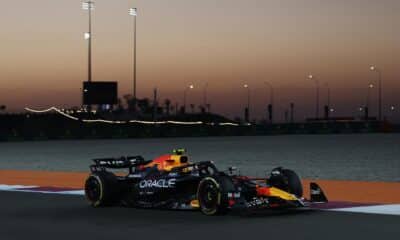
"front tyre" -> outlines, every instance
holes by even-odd
[[[209,216],[214,215],[225,214],[227,211],[229,206],[228,201],[227,193],[232,187],[233,189],[233,184],[231,180],[228,176],[222,176],[216,177],[217,176],[209,177],[205,177],[205,178],[201,180],[198,186],[197,197],[202,213]]]
[[[302,197],[303,195],[303,189],[300,177],[292,170],[279,167],[273,170],[272,171],[271,176],[268,181],[271,186],[276,187],[280,189],[288,192],[298,197]]]
[[[283,175],[287,182],[288,191],[298,197],[302,197],[303,195],[303,189],[300,177],[292,170],[288,169],[283,169],[282,171],[282,175]]]
[[[100,207],[109,206],[115,203],[117,199],[117,189],[118,189],[116,176],[112,173],[108,172],[96,172],[89,175],[85,182],[85,196],[91,206],[96,207]]]

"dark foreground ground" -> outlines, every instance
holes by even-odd
[[[240,215],[231,215],[215,217],[207,217],[198,212],[167,211],[114,208],[95,209],[88,207],[84,199],[79,196],[51,195],[36,193],[0,192],[0,238],[5,240],[14,239],[123,239],[261,239],[378,239],[384,237],[388,239],[398,239],[400,218],[395,216],[357,214],[315,211],[244,216]]]

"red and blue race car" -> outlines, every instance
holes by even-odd
[[[294,171],[280,167],[273,169],[269,175],[264,178],[255,178],[238,174],[236,169],[232,167],[225,171],[218,170],[212,161],[207,161],[191,163],[184,150],[174,150],[173,154],[164,155],[152,160],[146,160],[140,156],[114,158],[94,159],[94,164],[90,166],[91,172],[85,183],[85,195],[90,204],[94,207],[117,205],[142,208],[179,209],[198,209],[206,215],[224,214],[231,210],[307,208],[312,202],[324,203],[328,200],[321,188],[315,183],[310,184],[310,199],[303,198],[303,189],[300,178]],[[127,173],[123,175],[112,173],[111,169],[115,171],[127,169]]]

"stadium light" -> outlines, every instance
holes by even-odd
[[[129,11],[129,15],[133,16],[137,16],[137,8],[130,8]]]
[[[92,1],[85,1],[87,2],[83,2],[82,5],[82,9],[85,10],[94,10],[94,2]]]

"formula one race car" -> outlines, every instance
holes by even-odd
[[[219,171],[211,161],[190,163],[184,150],[174,150],[173,154],[164,155],[152,160],[145,160],[140,156],[102,159],[94,159],[95,164],[90,166],[91,172],[85,183],[85,195],[90,204],[94,207],[117,205],[146,208],[183,209],[199,209],[206,215],[224,214],[230,210],[257,209],[282,209],[307,207],[314,202],[325,203],[327,199],[321,188],[315,183],[310,184],[311,195],[309,200],[303,199],[303,188],[299,177],[294,171],[280,167],[272,170],[269,176],[262,178],[254,178],[241,175],[232,167],[225,171]],[[106,169],[128,169],[128,174],[121,176]]]

